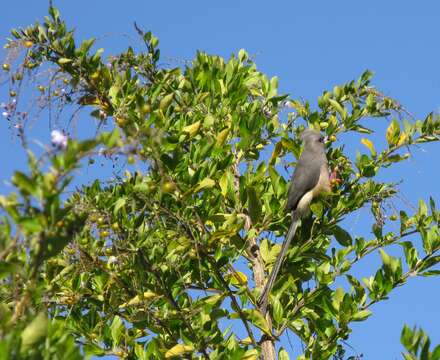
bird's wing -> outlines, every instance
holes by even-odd
[[[288,193],[288,200],[286,208],[287,210],[292,211],[296,209],[297,205],[300,200],[306,193],[314,188],[317,184],[319,180],[321,168],[321,162],[316,159],[312,154],[303,153],[299,160],[292,177],[291,184]]]

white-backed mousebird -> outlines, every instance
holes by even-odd
[[[271,273],[258,302],[261,310],[264,314],[267,308],[268,296],[275,281],[290,243],[295,234],[298,225],[301,218],[307,216],[310,210],[310,204],[312,200],[320,194],[331,191],[329,176],[328,165],[325,151],[324,138],[319,132],[310,129],[306,129],[301,136],[304,146],[302,153],[292,176],[291,182],[288,194],[286,209],[291,212],[292,216],[291,224]]]

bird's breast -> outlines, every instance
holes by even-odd
[[[331,190],[328,168],[327,162],[321,166],[319,179],[317,185],[314,187],[313,192],[313,197],[317,197],[320,194],[326,192],[330,192]]]

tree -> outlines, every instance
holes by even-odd
[[[244,49],[228,60],[199,52],[193,62],[185,67],[167,68],[160,65],[159,39],[135,26],[147,49],[137,52],[132,48],[105,61],[101,57],[102,50],[93,51],[94,38],[77,45],[71,32],[52,5],[44,22],[14,31],[6,46],[10,54],[2,67],[9,77],[11,99],[3,114],[17,128],[26,149],[26,122],[30,115],[20,109],[19,89],[37,73],[43,108],[55,105],[65,113],[88,109],[99,124],[95,138],[84,140],[69,138],[63,132],[53,132],[54,147],[37,156],[28,149],[29,171],[15,173],[12,180],[17,192],[0,197],[2,212],[0,238],[1,282],[0,353],[13,358],[52,358],[75,359],[87,355],[113,354],[125,358],[156,359],[168,358],[253,359],[289,359],[288,352],[277,344],[286,331],[298,337],[305,346],[300,359],[326,359],[343,354],[344,341],[349,337],[351,322],[368,319],[374,304],[387,298],[395,287],[403,286],[410,277],[439,275],[432,267],[440,261],[439,213],[433,199],[421,201],[415,214],[385,212],[384,204],[396,195],[396,184],[377,181],[378,171],[408,159],[411,146],[439,140],[440,120],[433,113],[415,122],[399,103],[370,86],[372,74],[367,70],[359,79],[324,92],[314,110],[309,103],[277,94],[277,78],[268,79],[257,68]],[[312,205],[313,216],[303,221],[269,299],[269,310],[266,317],[255,304],[280,248],[279,243],[288,229],[290,218],[284,209],[288,183],[284,176],[291,154],[297,159],[301,151],[300,134],[306,126],[326,132],[329,163],[332,169],[333,192]],[[90,184],[81,183],[75,170],[101,156],[126,159],[127,168],[138,167],[113,181],[100,178]],[[353,238],[340,224],[361,207],[371,207],[373,238]],[[345,131],[366,134],[362,141],[367,151],[350,159],[334,141]],[[384,263],[368,278],[360,280],[351,273],[351,266],[378,250]],[[379,152],[364,121],[372,117],[390,122],[386,132],[387,147]],[[398,244],[403,249],[401,258],[388,255],[385,248]],[[422,336],[405,330],[404,344],[410,350],[410,339]],[[400,221],[400,231],[391,233],[387,224],[392,221]],[[423,239],[423,250],[413,244],[418,235]],[[334,287],[335,280],[346,281],[346,287]],[[115,124],[111,131],[103,131],[103,124]],[[46,74],[47,84],[41,84],[42,73]]]

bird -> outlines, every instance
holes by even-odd
[[[301,154],[296,167],[292,176],[287,198],[286,210],[291,213],[291,223],[282,245],[281,249],[264,288],[258,300],[258,304],[263,313],[266,313],[269,294],[278,274],[287,250],[294,235],[301,219],[307,216],[310,212],[310,205],[313,199],[324,193],[331,192],[329,171],[324,142],[325,138],[320,132],[312,129],[307,129],[302,132],[301,138],[303,145],[303,150]]]

